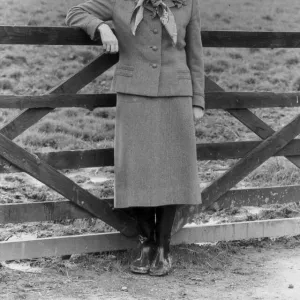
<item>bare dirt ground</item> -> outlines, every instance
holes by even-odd
[[[128,262],[133,253],[126,252],[111,254],[104,254],[74,255],[68,261],[61,258],[2,263],[0,270],[0,286],[1,294],[0,299],[56,299],[85,299],[89,300],[104,299],[108,300],[133,299],[157,299],[161,300],[174,299],[282,299],[299,299],[300,289],[299,279],[300,275],[300,237],[273,241],[266,239],[262,241],[235,242],[210,246],[178,246],[172,248],[174,260],[174,268],[171,274],[163,278],[151,277],[147,275],[137,275],[131,274],[128,268]]]

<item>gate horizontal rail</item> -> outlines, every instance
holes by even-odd
[[[40,257],[47,257],[63,255],[75,253],[88,253],[131,249],[137,246],[136,241],[127,239],[119,233],[99,233],[101,234],[78,235],[63,237],[42,238],[38,239],[14,242],[9,241],[0,243],[0,261],[7,260],[24,259]],[[173,236],[171,244],[175,245],[184,243],[189,244],[203,242],[201,243],[210,242],[229,241],[258,238],[273,237],[273,238],[290,235],[300,235],[300,218],[293,218],[291,219],[285,219],[245,222],[212,225],[192,226],[187,226]]]
[[[69,219],[84,219],[95,218],[93,216],[84,210],[79,208],[71,202],[67,200],[63,200],[59,201],[51,201],[28,203],[4,204],[0,205],[0,224],[48,221],[57,221]],[[300,202],[300,185],[291,185],[289,186],[283,186],[259,188],[232,189],[222,196],[221,196],[219,200],[210,207],[217,210],[242,206],[255,206],[259,207],[268,204],[283,204],[287,202]],[[103,198],[98,201],[105,201],[113,206],[113,198]]]
[[[54,94],[29,96],[0,95],[0,108],[22,109],[31,108],[44,108],[81,107],[89,109],[109,107],[116,107],[116,93],[96,94]],[[300,92],[281,93],[267,92],[206,92],[205,95],[206,103],[206,109],[228,109],[251,108],[290,107],[300,107]]]
[[[97,167],[114,166],[114,148],[104,148],[102,149],[78,150],[47,152],[37,152],[33,154],[53,167],[60,170],[67,169],[73,169]],[[243,158],[246,154],[259,145],[262,141],[244,141],[242,142],[205,143],[198,144],[196,145],[197,149],[197,159],[201,161],[214,160],[236,159]],[[273,157],[281,156],[292,157],[300,154],[300,139],[296,139],[274,154]],[[16,167],[1,158],[0,159],[0,174],[23,172],[23,170]]]
[[[300,32],[267,32],[263,31],[259,32],[237,31],[202,31],[202,41],[204,47],[225,47],[248,48],[300,48]],[[81,30],[76,28],[60,27],[46,27],[24,26],[0,26],[0,44],[23,44],[60,45],[101,45],[101,42],[91,41],[89,37]]]

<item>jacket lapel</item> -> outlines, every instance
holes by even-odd
[[[145,6],[145,8],[153,12],[155,11],[154,7],[150,4],[148,2]]]
[[[175,6],[174,2],[171,0],[164,0],[164,2],[169,8],[170,6],[170,8]]]

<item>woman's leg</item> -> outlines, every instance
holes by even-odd
[[[138,225],[140,233],[139,240],[140,238],[140,242],[139,246],[140,250],[137,258],[131,263],[130,268],[132,272],[137,273],[144,274],[149,272],[150,266],[153,256],[155,252],[155,207],[136,207],[132,208],[132,212],[137,220]]]
[[[176,212],[177,205],[169,205],[167,206],[161,206],[156,208],[156,242],[157,248],[153,262],[149,271],[150,275],[155,276],[160,276],[168,274],[171,270],[172,264],[170,253],[170,247],[171,233],[174,220]]]

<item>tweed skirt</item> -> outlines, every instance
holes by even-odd
[[[179,204],[201,204],[201,194],[197,171],[196,140],[191,97],[148,97],[117,93],[117,99],[115,125],[114,154],[115,177],[114,194],[114,204],[115,208],[155,206]]]

